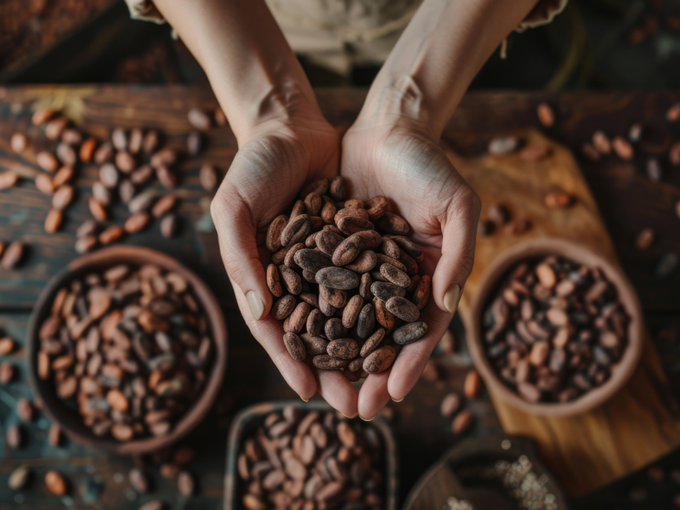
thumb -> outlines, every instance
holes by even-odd
[[[455,194],[448,207],[445,218],[442,222],[442,255],[437,264],[432,280],[433,284],[432,293],[438,307],[443,311],[454,314],[458,306],[464,285],[473,268],[477,226],[481,208],[481,202],[477,194],[466,185]]]
[[[228,179],[224,179],[211,204],[211,214],[216,227],[222,259],[227,272],[231,280],[242,292],[246,299],[252,318],[256,321],[266,316],[271,307],[272,299],[266,284],[265,271],[260,259],[256,240],[257,230],[250,208],[236,188]]]

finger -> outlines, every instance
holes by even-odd
[[[317,392],[317,381],[311,369],[305,363],[294,360],[287,351],[283,342],[283,329],[280,322],[271,317],[256,321],[252,316],[246,298],[239,288],[235,287],[234,290],[239,307],[248,327],[253,335],[263,347],[288,384],[303,400],[307,401]]]
[[[451,314],[438,309],[434,304],[430,303],[424,309],[419,320],[423,320],[428,326],[428,333],[421,339],[402,348],[392,367],[387,386],[388,393],[393,400],[399,402],[409,393],[420,377],[434,349],[448,327],[451,319]]]
[[[211,214],[216,227],[222,259],[228,274],[233,283],[245,296],[247,307],[253,319],[258,320],[266,316],[271,308],[272,298],[268,290],[266,283],[265,271],[260,259],[256,242],[256,226],[252,218],[250,209],[238,192],[237,188],[225,178],[211,204]]]
[[[438,262],[432,279],[433,285],[432,291],[435,302],[440,309],[452,314],[456,311],[464,285],[472,270],[474,259],[477,226],[481,207],[481,203],[477,195],[469,187],[463,186],[452,199],[442,223],[442,255]]]
[[[332,371],[318,370],[318,393],[325,399],[327,403],[347,417],[352,418],[356,416],[358,412],[357,407],[357,393],[350,381],[346,378],[344,374],[338,371]]]
[[[381,411],[390,400],[390,395],[388,391],[388,380],[392,369],[385,370],[387,371],[369,375],[364,382],[359,392],[358,399],[358,412],[362,420],[367,421],[374,419],[377,414]]]

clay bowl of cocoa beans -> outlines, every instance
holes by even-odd
[[[227,329],[217,300],[203,281],[174,258],[147,248],[131,246],[114,246],[76,258],[51,281],[38,298],[27,329],[28,367],[29,381],[47,416],[75,441],[88,447],[123,455],[141,455],[165,448],[186,435],[206,416],[219,391],[227,361]]]
[[[339,414],[324,402],[275,401],[257,404],[244,409],[234,419],[229,432],[226,467],[224,510],[275,508],[382,508],[386,510],[396,510],[398,494],[398,468],[396,443],[387,419],[379,414],[370,424],[357,419],[350,420]]]
[[[515,407],[532,414],[551,416],[566,416],[584,413],[606,402],[628,382],[636,368],[643,350],[644,328],[641,307],[634,289],[620,268],[585,246],[561,239],[542,238],[525,241],[507,250],[496,259],[483,274],[471,305],[471,319],[467,342],[474,363],[492,393]]]

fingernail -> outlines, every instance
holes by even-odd
[[[246,294],[247,301],[252,315],[255,320],[259,320],[262,316],[264,309],[264,304],[263,302],[255,291],[251,291]]]
[[[454,283],[447,291],[444,297],[444,306],[450,313],[454,314],[457,308],[461,295],[461,288],[459,284]]]
[[[398,400],[393,398],[392,399],[395,403],[399,403],[403,401],[405,397],[403,398]]]
[[[353,419],[357,417],[359,413],[358,412],[353,415],[351,416],[344,415],[344,414],[343,412],[343,416],[345,416],[345,418],[349,419]]]
[[[366,419],[360,416],[361,420],[365,421],[366,422],[371,422],[375,417],[368,419]]]
[[[309,399],[305,399],[301,397],[300,397],[303,402],[308,403],[309,401]]]

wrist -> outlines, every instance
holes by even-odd
[[[413,132],[437,142],[440,136],[447,119],[442,120],[440,114],[432,106],[415,78],[409,75],[404,75],[394,80],[381,84],[377,82],[372,86],[353,129],[358,130],[378,130],[386,132],[399,131],[406,131]]]

